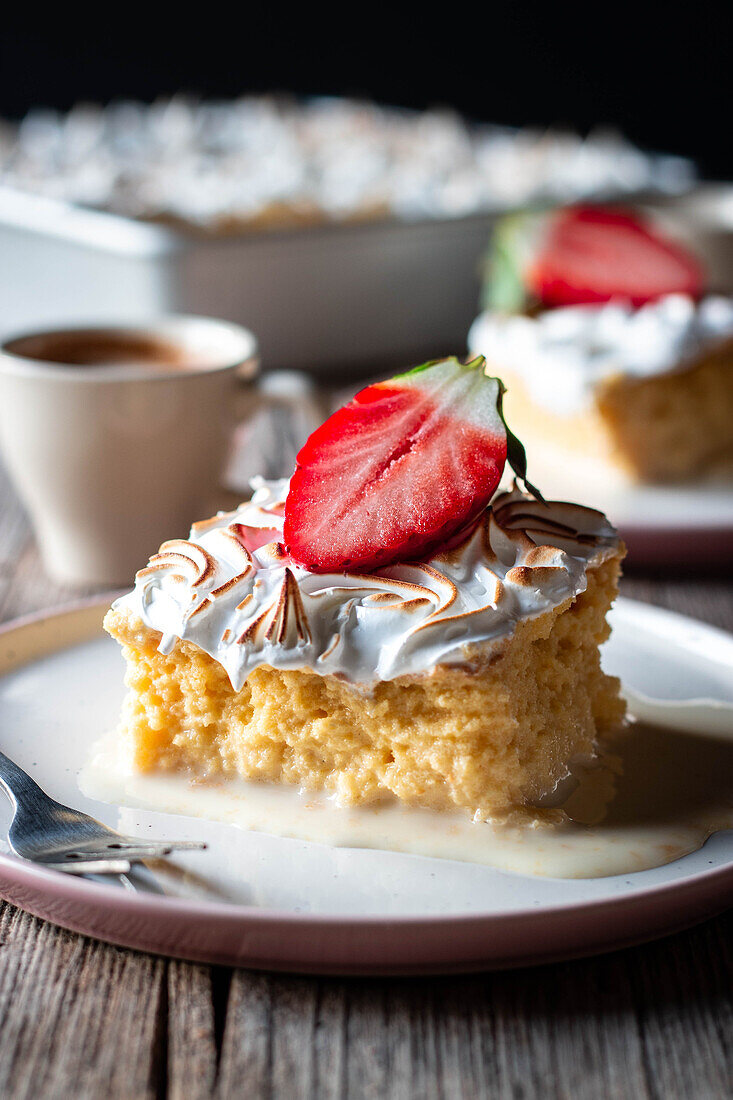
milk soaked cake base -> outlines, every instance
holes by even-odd
[[[128,665],[121,735],[132,742],[135,766],[141,771],[183,770],[198,778],[241,777],[333,792],[343,804],[367,804],[393,795],[407,803],[442,809],[461,807],[481,821],[499,817],[542,796],[567,774],[567,762],[576,755],[592,753],[598,733],[618,725],[625,714],[617,679],[602,673],[598,647],[608,634],[606,614],[616,593],[622,553],[617,553],[587,570],[587,590],[550,611],[518,623],[513,633],[498,644],[473,646],[470,664],[358,687],[337,676],[262,666],[252,670],[240,692],[234,690],[223,667],[192,642],[178,640],[168,655],[157,652],[161,636],[125,609],[112,609],[104,620],[107,631],[121,643]]]
[[[733,476],[733,341],[729,341],[684,369],[642,378],[620,373],[597,383],[589,409],[564,416],[550,411],[534,401],[524,381],[501,365],[501,373],[507,387],[503,406],[514,431],[531,446],[534,440],[562,446],[572,452],[606,460],[636,481],[658,483]]]

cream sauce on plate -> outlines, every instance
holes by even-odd
[[[640,871],[666,864],[700,848],[713,832],[733,827],[733,727],[705,733],[693,733],[635,721],[627,731],[605,748],[600,760],[591,764],[578,763],[550,806],[539,807],[503,824],[474,823],[468,816],[409,807],[393,802],[367,807],[342,807],[330,796],[281,785],[236,780],[198,781],[181,774],[136,774],[116,737],[104,739],[80,775],[81,790],[89,797],[126,806],[216,820],[252,830],[341,847],[365,847],[478,863],[521,874],[573,878],[591,878]],[[701,731],[709,727],[704,700],[695,705]]]

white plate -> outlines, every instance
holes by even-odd
[[[581,880],[525,877],[467,863],[361,849],[335,848],[245,831],[217,823],[137,810],[121,810],[83,797],[76,779],[94,741],[116,721],[123,692],[123,664],[117,645],[99,633],[102,605],[97,603],[6,627],[0,635],[0,745],[55,798],[81,808],[109,824],[162,837],[204,838],[210,850],[176,858],[189,875],[175,886],[176,898],[137,894],[41,870],[7,855],[0,856],[0,893],[14,903],[65,926],[118,943],[188,958],[273,968],[333,972],[424,972],[512,965],[603,950],[673,930],[725,908],[733,897],[733,832],[717,833],[702,849],[664,867],[620,876]],[[733,637],[694,621],[624,599],[613,612],[614,632],[605,652],[605,666],[642,694],[664,698],[711,697],[733,703]]]
[[[729,563],[733,555],[733,484],[659,485],[632,483],[613,467],[601,461],[542,444],[527,447],[529,475],[538,485],[546,498],[577,501],[602,510],[619,530],[628,545],[631,564],[693,564]]]

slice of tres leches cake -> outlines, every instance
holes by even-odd
[[[523,449],[502,421],[502,385],[479,358],[465,365],[448,358],[367,388],[318,428],[301,450],[291,482],[253,481],[254,496],[237,510],[194,525],[188,540],[167,541],[136,576],[134,591],[116,601],[105,620],[106,629],[124,647],[128,688],[119,735],[130,747],[135,771],[186,774],[200,781],[236,778],[326,792],[341,806],[378,805],[389,799],[411,807],[461,811],[476,821],[497,821],[545,797],[567,776],[572,759],[592,756],[600,734],[619,726],[625,716],[617,679],[603,674],[599,657],[624,551],[616,532],[600,512],[579,505],[544,501],[526,481]],[[496,491],[507,459],[526,488]]]

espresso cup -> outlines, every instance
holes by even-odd
[[[6,339],[0,347],[0,445],[10,475],[32,519],[45,568],[57,580],[79,585],[127,583],[164,539],[186,536],[191,524],[210,506],[220,482],[235,421],[246,416],[256,405],[257,341],[249,331],[235,324],[201,317],[167,316],[147,322],[85,326],[44,331]]]

